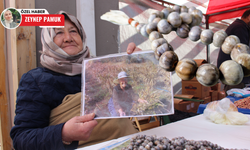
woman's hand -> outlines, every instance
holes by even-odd
[[[127,50],[127,54],[131,54],[136,51],[141,51],[141,49],[137,47],[136,47],[135,43],[132,42],[128,44]]]
[[[89,137],[93,129],[97,124],[97,121],[95,120],[93,120],[95,116],[95,114],[93,113],[90,114],[82,116],[78,116],[74,117],[66,122],[63,127],[62,132],[62,140],[68,142],[83,140],[87,140]]]
[[[125,116],[125,111],[124,113],[122,109],[119,109],[118,111],[120,115],[121,116]]]

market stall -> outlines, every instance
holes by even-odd
[[[173,123],[162,126],[149,130],[138,133],[138,134],[143,135],[155,135],[158,137],[166,137],[170,139],[177,137],[183,137],[189,140],[195,140],[197,141],[202,140],[206,140],[216,144],[224,148],[241,149],[250,149],[250,134],[246,131],[250,131],[250,121],[247,122],[247,124],[239,126],[240,125],[227,125],[215,124],[208,120],[202,115],[197,116],[186,119]],[[103,150],[107,147],[111,145],[129,138],[135,136],[133,135],[128,136],[98,144],[78,149],[79,150],[84,150],[103,149]],[[247,116],[250,118],[250,116],[248,114]]]
[[[181,38],[185,38],[189,37],[194,43],[200,39],[204,45],[208,45],[212,43],[217,47],[221,47],[227,36],[225,36],[221,43],[217,45],[213,42],[221,39],[212,38],[211,34],[214,35],[213,31],[209,30],[202,30],[211,35],[210,37],[200,33],[197,40],[194,40],[190,38],[191,36],[185,32],[183,36],[180,30],[185,30],[190,33],[185,27],[181,26],[186,23],[184,19],[178,16],[179,8],[166,15],[164,13],[161,17],[161,13],[165,12],[164,8],[162,11],[152,15],[154,15],[159,18],[156,22],[148,20],[148,24],[144,25],[138,21],[138,22],[131,18],[125,16],[125,21],[127,17],[127,19],[129,24],[136,28],[137,31],[145,37],[148,37],[151,42],[151,47],[154,52],[156,57],[159,61],[159,65],[164,69],[171,72],[173,71],[183,80],[191,80],[195,75],[198,82],[205,86],[210,87],[216,85],[218,82],[219,76],[219,72],[217,67],[208,63],[198,66],[199,68],[197,70],[197,63],[191,58],[186,59],[178,60],[177,56],[174,52],[170,50],[172,45],[168,45],[169,43],[164,41],[164,37],[159,34],[169,34],[164,32],[166,31],[161,31],[161,25],[159,25],[161,21],[164,22],[164,16],[168,16],[165,19],[173,26],[172,31],[175,31],[177,35]],[[142,134],[151,135],[156,134],[156,136],[165,136],[170,139],[176,137],[182,136],[188,139],[195,140],[205,140],[210,141],[219,145],[226,148],[236,148],[247,149],[250,147],[249,143],[249,139],[248,135],[244,133],[244,129],[246,131],[250,129],[249,124],[249,115],[247,115],[246,124],[242,122],[242,125],[223,125],[223,123],[228,124],[229,119],[221,124],[216,124],[206,119],[203,115],[201,115],[194,117],[173,123],[150,130],[139,133]],[[203,74],[199,74],[199,71],[205,66],[212,66],[212,70],[216,70],[214,73],[210,74],[212,72],[206,72],[207,68],[204,70]],[[215,82],[211,83],[204,83],[206,76],[207,78],[214,77]],[[190,65],[191,67],[186,70],[179,69],[186,66],[181,66],[182,63],[186,65]],[[186,24],[193,26],[199,26],[199,23],[192,25],[193,21]],[[237,69],[241,70],[241,66],[238,65],[233,72],[238,72]],[[192,68],[192,64],[195,67],[194,74],[190,73]],[[192,15],[198,15],[201,19],[203,15],[200,12]],[[237,108],[234,107],[234,113],[246,116],[237,112]],[[214,122],[218,123],[217,116],[213,116]],[[171,20],[174,13],[176,13],[174,17],[177,21],[176,22]],[[158,36],[150,37],[155,30],[155,35],[160,35]],[[243,71],[238,71],[241,72],[240,78],[243,79]],[[230,85],[232,83],[225,82],[220,78],[223,83]],[[212,19],[207,21],[216,21],[216,18],[211,17]],[[242,81],[237,81],[231,85],[235,85]],[[177,54],[179,49],[180,48],[174,49]],[[224,70],[220,69],[220,70],[224,76]],[[109,143],[104,143],[103,145],[99,145],[100,147]],[[190,71],[189,73],[185,74],[185,71]],[[182,44],[180,39],[179,44],[180,46]],[[211,11],[211,14],[214,13],[216,14],[216,12]],[[207,39],[202,39],[204,35]],[[176,60],[177,65],[178,66],[174,66]],[[179,18],[180,22],[181,23],[177,23]],[[202,75],[204,78],[199,79]],[[111,22],[115,22],[113,18]],[[233,71],[227,73],[232,74]],[[190,49],[186,48],[187,52]],[[162,48],[166,46],[166,49]],[[218,111],[215,108],[214,111]],[[96,146],[91,148],[97,148]],[[242,6],[246,9],[247,7]],[[229,104],[228,102],[225,103]]]

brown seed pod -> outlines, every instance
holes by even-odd
[[[177,54],[173,51],[166,51],[166,52],[162,54],[159,60],[159,66],[161,67],[167,71],[174,71],[176,66],[178,62],[178,58]]]
[[[156,57],[156,58],[160,57],[164,52],[169,51],[173,51],[173,49],[171,45],[167,43],[164,43],[158,47],[157,48],[155,52],[155,53],[158,57]]]
[[[146,28],[147,24],[144,24],[140,29],[141,36],[142,35],[146,37],[149,37],[149,35],[146,31]]]
[[[220,79],[223,84],[230,85],[235,85],[239,84],[242,80],[244,75],[242,67],[236,62],[232,60],[228,60],[226,61],[225,61],[221,64],[219,68],[220,72]]]
[[[154,22],[152,21],[156,18],[163,18],[164,16],[163,12],[156,10],[158,11],[156,11],[149,15],[148,22],[149,23]]]
[[[188,14],[188,8],[184,5],[182,6],[181,7],[180,13],[181,12],[182,13],[183,12],[187,12]]]
[[[193,26],[190,31],[189,34],[189,39],[192,41],[198,41],[200,39],[200,35],[202,31],[200,27],[198,26]]]
[[[245,44],[239,43],[235,45],[230,54],[232,60],[235,60],[238,55],[242,53],[245,53],[250,54],[249,46],[248,46]]]
[[[151,42],[156,39],[163,38],[163,35],[156,31],[152,31],[149,35],[149,39]]]
[[[156,18],[151,22],[156,23],[157,23],[161,20],[163,19],[161,18],[157,18],[159,17]]]
[[[153,13],[151,14],[150,14],[148,19],[148,23],[151,23],[156,17],[157,19],[157,14]]]
[[[178,27],[176,32],[179,37],[183,38],[187,38],[190,30],[188,25],[187,24],[183,24],[179,27]]]
[[[238,55],[235,59],[236,62],[241,65],[242,69],[243,69],[244,77],[246,77],[250,76],[250,54],[244,53],[242,53]]]
[[[166,19],[163,19],[159,21],[157,25],[157,29],[159,33],[160,32],[162,34],[169,34],[172,30],[172,25],[169,24]]]
[[[156,51],[157,47],[158,47],[164,43],[168,43],[166,39],[164,38],[158,38],[160,39],[153,40],[151,43],[151,47],[153,51]]]
[[[198,21],[197,17],[192,16],[192,22],[188,25],[191,27],[196,26],[200,26],[198,25]]]
[[[171,12],[168,17],[167,20],[174,28],[176,28],[180,26],[182,22],[181,18],[178,12]]]
[[[162,18],[167,19],[168,16],[170,12],[168,8],[165,8],[162,10],[163,16],[164,17]]]
[[[197,63],[193,60],[188,58],[185,58],[181,60],[177,63],[177,65],[175,69],[176,74],[183,80],[190,80],[195,76],[196,72],[196,71],[198,67]]]
[[[213,34],[212,30],[208,29],[206,29],[202,31],[200,37],[202,43],[206,45],[208,45],[212,43],[213,41]]]
[[[175,12],[180,13],[180,11],[181,7],[179,5],[175,5],[172,7],[172,11]]]
[[[157,29],[157,23],[153,22],[149,23],[146,27],[146,31],[149,35],[152,31],[156,31]]]
[[[193,6],[192,6],[188,8],[188,13],[190,13],[194,10],[197,9]]]
[[[234,35],[231,35],[227,37],[226,38],[221,47],[222,51],[227,54],[230,54],[232,50],[236,44],[240,43],[240,41],[238,37]]]
[[[193,23],[192,26],[195,25],[200,25],[202,21],[203,16],[202,12],[198,9],[196,9],[191,12],[191,14],[193,15],[193,19],[196,21],[191,23]]]
[[[137,33],[138,32],[142,31],[141,30],[141,28],[146,24],[141,23],[140,24],[136,26]]]
[[[218,47],[222,47],[220,46],[222,45],[224,41],[227,36],[227,34],[224,30],[220,30],[216,32],[215,32],[213,36],[213,42],[214,46]]]
[[[157,17],[162,18],[164,17],[164,15],[162,11],[157,10],[153,13],[155,13]]]
[[[158,60],[160,59],[160,55],[159,57],[156,51],[154,51],[155,58]]]
[[[182,12],[180,15],[181,19],[182,19],[182,23],[189,24],[192,22],[192,17],[193,19],[192,15],[186,12]]]
[[[173,11],[171,7],[165,7],[168,9],[169,13],[171,13]]]
[[[198,9],[196,9],[191,12],[192,15],[200,18],[201,20],[203,16],[203,13]]]
[[[219,71],[218,69],[215,65],[211,64],[207,64],[209,63],[205,64],[204,64],[198,67],[196,74],[196,79],[197,77],[198,82],[205,86],[213,86],[217,84],[219,79]]]

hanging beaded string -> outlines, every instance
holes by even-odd
[[[190,80],[194,77],[196,77],[199,83],[205,86],[213,86],[218,83],[218,80],[227,85],[236,85],[240,83],[244,77],[250,76],[250,51],[248,46],[241,43],[238,37],[234,35],[227,36],[226,32],[224,30],[220,30],[214,33],[209,29],[202,30],[199,26],[202,20],[203,15],[202,12],[194,7],[187,8],[185,5],[181,7],[176,5],[172,8],[168,7],[163,9],[162,11],[157,11],[149,15],[147,24],[140,23],[132,18],[129,18],[123,11],[113,10],[101,16],[101,19],[111,22],[118,25],[126,25],[128,24],[136,28],[136,30],[144,36],[149,38],[151,42],[151,47],[155,54],[156,59],[158,59],[161,67],[167,71],[175,71],[178,76],[183,80]],[[179,59],[172,46],[167,41],[162,34],[168,34],[172,31],[176,31],[177,35],[182,38],[188,38],[194,42],[200,39],[203,44],[208,45],[212,43],[217,47],[221,47],[223,52],[231,56],[232,60],[224,61],[218,69],[215,65],[209,63],[198,66],[196,62],[189,58],[185,58],[179,61]]]

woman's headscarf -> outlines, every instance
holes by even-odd
[[[82,69],[82,63],[83,59],[89,56],[89,50],[87,46],[86,45],[86,35],[83,28],[78,20],[75,16],[71,15],[64,11],[59,11],[58,14],[62,14],[67,16],[69,19],[77,28],[81,37],[83,44],[83,50],[78,53],[79,54],[73,55],[69,55],[53,42],[53,38],[54,38],[56,34],[54,30],[54,28],[43,28],[41,33],[42,49],[42,54],[40,58],[41,62],[41,63],[44,67],[54,71],[57,72],[68,75],[73,76],[81,73]]]

